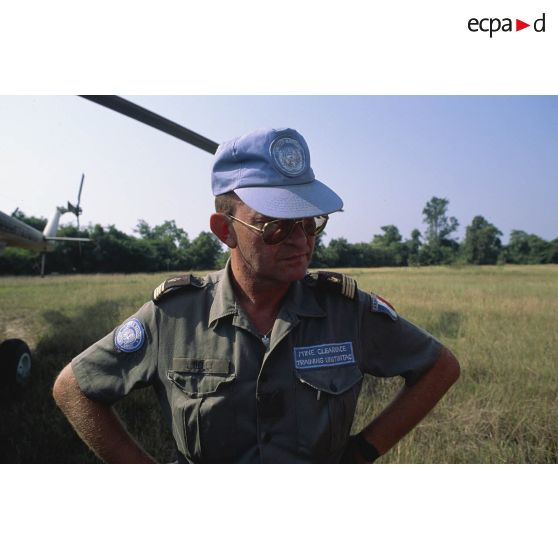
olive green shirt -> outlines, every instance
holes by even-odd
[[[374,309],[374,296],[357,289],[353,299],[307,278],[292,284],[283,302],[272,331],[268,349],[236,300],[228,267],[163,296],[158,303],[148,302],[132,316],[141,323],[144,331],[143,345],[126,353],[119,349],[115,340],[118,328],[77,356],[71,364],[82,391],[92,399],[111,404],[138,387],[153,385],[183,460],[189,462],[338,462],[347,442],[364,373],[385,377],[402,375],[409,384],[434,365],[442,346],[435,339],[403,318]]]

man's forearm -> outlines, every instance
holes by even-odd
[[[460,373],[459,364],[453,355],[447,349],[443,348],[439,358],[433,367],[424,374],[414,385],[404,387],[386,409],[379,415],[364,429],[362,433],[366,441],[374,446],[381,455],[385,453],[390,449],[422,420],[433,408],[457,379]]]
[[[127,431],[116,414],[110,406],[92,400],[84,396],[69,364],[61,373],[54,384],[53,393],[56,402],[81,438],[100,459],[110,463],[155,463],[154,459],[142,449]]]

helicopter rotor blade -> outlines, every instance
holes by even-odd
[[[201,149],[214,155],[219,144],[176,123],[144,108],[121,97],[113,95],[80,95],[81,97],[125,115],[184,141]]]
[[[84,173],[82,173],[81,180],[79,188],[78,196],[77,201],[77,208],[81,207],[80,206],[80,202],[83,185],[84,179]]]
[[[81,197],[84,180],[84,173],[82,173],[81,178],[80,184],[78,192],[77,202],[75,210],[76,219],[77,223],[77,232],[79,237],[80,225],[80,215],[82,211],[80,204]],[[81,241],[78,244],[80,261],[82,257],[82,252]]]

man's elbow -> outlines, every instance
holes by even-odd
[[[457,359],[450,350],[444,347],[441,355],[439,359],[438,363],[443,370],[443,374],[449,386],[453,385],[458,379],[461,373],[460,369],[460,365]]]
[[[67,404],[70,397],[77,383],[70,363],[68,364],[60,373],[56,379],[52,391],[53,397],[57,405],[63,410]]]

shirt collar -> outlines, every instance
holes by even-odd
[[[238,314],[236,299],[231,278],[230,259],[229,259],[224,269],[219,272],[219,278],[216,283],[215,291],[215,295],[210,309],[208,325],[213,326],[215,321],[226,316]],[[307,285],[302,281],[294,281],[289,289],[283,302],[282,308],[288,312],[294,314],[307,317],[325,317],[327,314],[317,302],[313,289]]]
[[[211,327],[215,321],[223,317],[237,313],[237,305],[230,274],[230,258],[226,264],[225,268],[219,272],[218,279],[215,288],[215,295],[210,308],[208,325]]]

